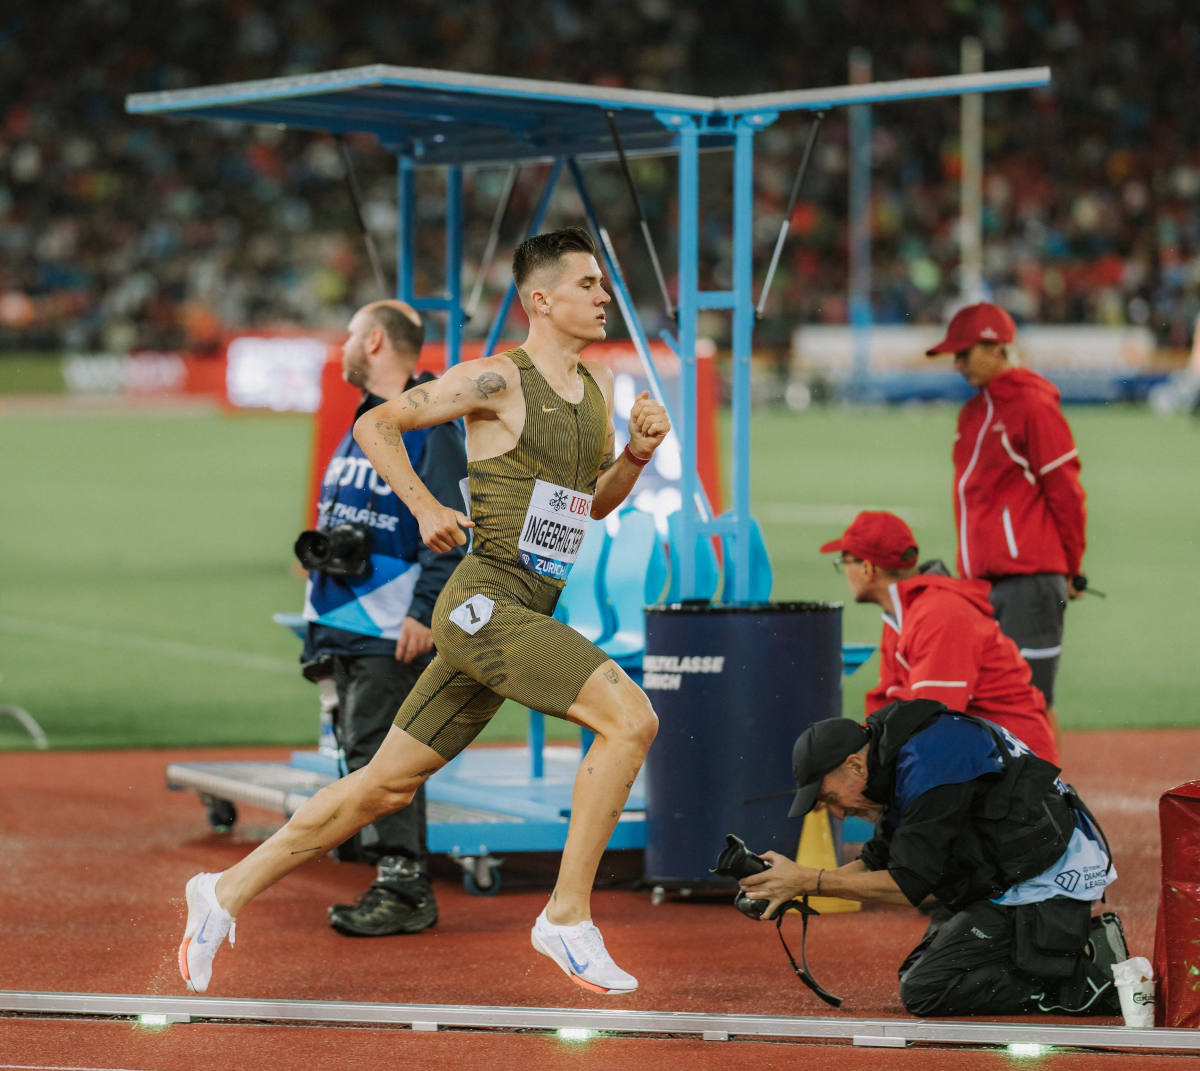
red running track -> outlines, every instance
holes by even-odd
[[[358,895],[373,875],[366,867],[319,859],[264,894],[238,920],[238,947],[220,952],[208,997],[610,1009],[788,1016],[907,1017],[897,999],[895,968],[924,929],[924,918],[907,908],[881,907],[818,919],[810,929],[809,960],[822,984],[846,999],[840,1013],[819,1002],[792,977],[772,928],[745,921],[724,898],[651,904],[649,894],[632,887],[638,861],[624,853],[607,858],[602,876],[613,884],[595,894],[594,914],[616,959],[640,977],[641,989],[625,998],[604,998],[578,988],[529,947],[528,930],[549,889],[555,860],[542,856],[509,858],[500,895],[484,899],[468,895],[448,864],[436,886],[441,918],[436,928],[416,936],[364,940],[340,937],[325,924],[326,905]],[[0,756],[0,892],[0,990],[183,995],[175,961],[183,914],[183,884],[193,872],[227,867],[274,827],[278,817],[247,809],[233,836],[213,835],[195,795],[163,788],[165,765],[181,759],[277,757],[281,752],[243,749],[202,752],[11,753]],[[494,1068],[569,1067],[807,1067],[871,1068],[1012,1066],[1002,1054],[955,1049],[856,1050],[843,1043],[608,1037],[577,1046],[541,1034],[461,1030],[422,1036],[405,1028],[199,1023],[146,1032],[127,1023],[0,1015],[0,1067],[252,1068],[338,1068],[368,1060],[424,1066],[443,1060],[486,1061]],[[1064,768],[1107,829],[1120,873],[1108,905],[1122,913],[1132,954],[1151,954],[1158,885],[1157,799],[1165,789],[1197,776],[1200,730],[1148,730],[1067,734]],[[1178,1066],[1178,1056],[1063,1053],[1038,1061],[1039,1068]]]

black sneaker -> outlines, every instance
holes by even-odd
[[[329,910],[330,925],[338,932],[348,936],[363,936],[368,937],[418,933],[434,925],[438,917],[436,904],[431,886],[425,877],[399,883],[385,884],[378,882],[372,884],[355,905],[334,905]]]
[[[1085,955],[1094,963],[1103,970],[1106,978],[1112,979],[1112,968],[1114,964],[1129,959],[1129,954],[1121,920],[1115,912],[1106,912],[1091,918],[1089,930],[1089,939],[1085,947]]]

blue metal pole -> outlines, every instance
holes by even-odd
[[[696,535],[696,491],[698,486],[696,341],[699,300],[698,290],[699,166],[699,130],[696,118],[686,118],[679,127],[678,294],[678,333],[681,380],[681,403],[677,431],[681,456],[681,488],[682,498],[680,524],[680,597],[686,599],[696,597],[696,566],[694,554]]]
[[[747,602],[750,594],[750,492],[751,352],[754,321],[753,280],[753,128],[747,117],[741,117],[735,126],[733,185],[733,296],[732,337],[733,387],[732,405],[733,427],[732,459],[734,528],[732,545],[734,592],[722,594],[725,602]]]
[[[398,187],[399,215],[399,229],[397,237],[397,298],[411,304],[415,299],[413,266],[415,254],[415,232],[416,228],[415,193],[416,170],[410,157],[401,154],[399,158]]]
[[[849,107],[850,156],[849,199],[850,278],[849,312],[852,331],[853,359],[850,396],[861,399],[866,396],[869,379],[869,354],[872,314],[870,294],[871,282],[871,150],[871,105],[861,104]],[[863,49],[853,49],[850,58],[850,78],[852,83],[864,83],[870,80],[871,58]]]
[[[462,201],[463,176],[461,166],[454,165],[447,168],[445,226],[445,288],[447,301],[445,339],[447,368],[456,364],[460,361],[463,314],[461,296],[462,284],[463,228]]]
[[[538,232],[548,210],[553,192],[564,164],[564,159],[560,157],[555,159],[545,187],[528,229],[527,236],[531,236]],[[501,334],[513,300],[516,295],[516,283],[510,283],[496,313],[485,341],[484,355],[492,354]]]

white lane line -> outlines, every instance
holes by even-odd
[[[0,630],[19,635],[34,635],[56,640],[147,652],[195,661],[275,673],[296,674],[297,661],[270,656],[249,654],[234,650],[163,639],[138,634],[96,630],[54,622],[43,621],[0,614]]]

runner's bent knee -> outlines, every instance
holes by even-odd
[[[581,690],[577,699],[568,712],[568,716],[600,735],[614,739],[621,738],[637,744],[646,751],[657,734],[658,718],[646,694],[614,662],[610,661],[597,668]]]

